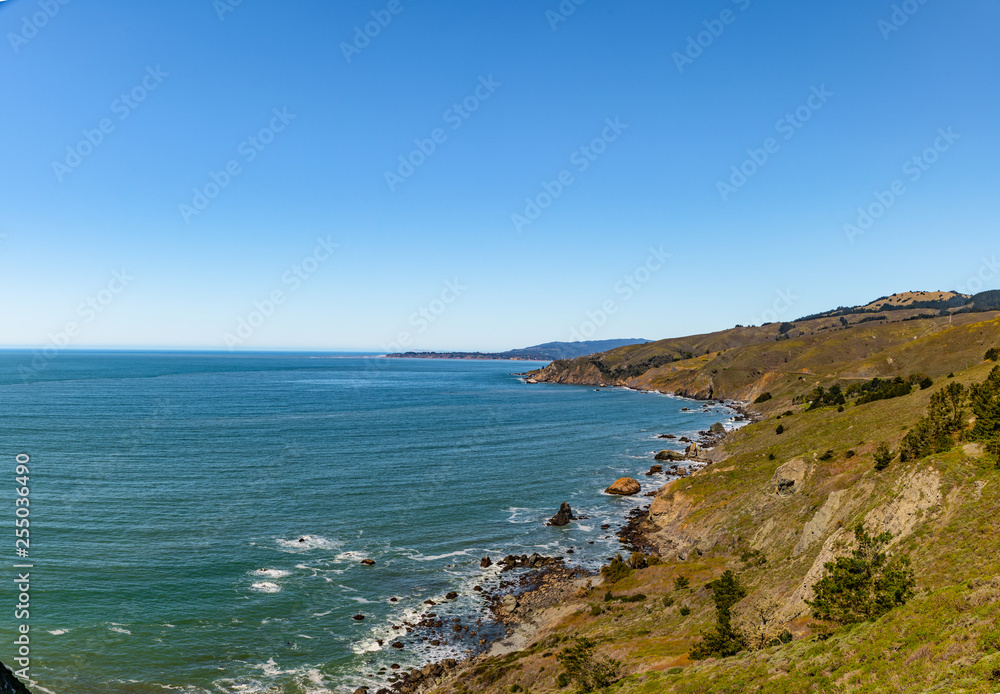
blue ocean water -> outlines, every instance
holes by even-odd
[[[631,508],[649,499],[610,497],[601,491],[620,475],[635,476],[649,491],[665,480],[643,476],[663,442],[656,433],[691,433],[732,417],[732,411],[667,396],[614,389],[525,383],[511,372],[537,367],[532,363],[377,359],[288,354],[244,355],[177,353],[66,353],[44,361],[28,353],[0,352],[0,450],[8,476],[9,559],[14,564],[14,460],[19,453],[31,457],[31,674],[37,691],[57,694],[255,692],[291,694],[353,691],[393,662],[406,667],[462,653],[469,643],[445,643],[435,648],[393,626],[433,609],[440,618],[481,618],[483,607],[472,586],[496,583],[495,569],[481,570],[480,557],[539,552],[595,568],[619,547],[613,534]],[[543,525],[564,500],[590,518],[559,529]],[[0,622],[0,661],[12,662],[16,624],[11,610]],[[459,599],[430,608],[422,603],[457,590]],[[402,651],[388,647],[397,638],[407,645]]]

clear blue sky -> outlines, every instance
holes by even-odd
[[[0,82],[2,86],[0,274],[4,297],[2,346],[39,345],[265,349],[385,350],[403,334],[408,348],[494,350],[581,336],[657,338],[715,330],[774,316],[785,319],[906,289],[1000,288],[998,168],[1000,157],[1000,2],[908,0],[912,15],[893,15],[893,2],[767,3],[757,0],[583,2],[579,5],[550,1],[436,2],[429,0],[306,2],[179,0],[171,3],[8,0],[0,4]],[[844,227],[894,184],[906,188],[863,234],[850,239]],[[765,161],[737,187],[732,170],[751,157]],[[559,194],[537,216],[524,199],[546,201],[544,183]],[[380,18],[385,25],[366,43],[354,30]],[[411,157],[419,139],[432,154]]]

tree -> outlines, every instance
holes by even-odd
[[[597,658],[594,654],[597,645],[595,641],[585,638],[581,638],[572,646],[565,649],[556,656],[560,664],[565,668],[566,674],[570,680],[576,683],[577,692],[583,693],[605,688],[611,685],[617,678],[621,663],[616,660],[608,658]]]
[[[991,348],[985,353],[984,358],[985,360],[995,362],[1000,358],[1000,352],[995,348]]]
[[[744,602],[737,611],[736,621],[739,632],[745,636],[747,647],[753,650],[760,650],[768,647],[780,634],[779,628],[781,623],[778,618],[783,603],[772,590],[763,590],[757,592]]]
[[[895,457],[895,453],[889,448],[887,444],[883,442],[878,445],[874,454],[875,464],[875,470],[880,471],[886,469]]]
[[[962,383],[952,382],[942,390],[932,395],[927,415],[917,422],[904,438],[900,448],[901,460],[919,459],[933,453],[949,450],[953,444],[953,435],[964,427],[968,391]]]
[[[712,598],[716,606],[716,625],[713,630],[702,634],[703,640],[693,648],[690,655],[694,659],[702,659],[713,656],[726,657],[735,655],[747,647],[746,639],[732,623],[732,607],[748,594],[733,570],[727,570],[720,578],[708,584],[713,593]]]
[[[976,417],[976,422],[971,432],[972,438],[985,442],[988,449],[993,455],[1000,457],[1000,366],[994,368],[988,377],[983,383],[973,386],[970,390],[970,398],[971,408]]]
[[[884,548],[892,537],[888,532],[872,537],[861,523],[855,527],[856,548],[850,556],[843,556],[825,564],[824,574],[813,587],[815,599],[805,602],[814,609],[815,618],[846,624],[875,620],[893,608],[905,604],[912,596],[915,582],[908,555],[890,558]]]

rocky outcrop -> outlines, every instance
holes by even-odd
[[[771,481],[772,492],[780,496],[790,496],[801,490],[804,482],[810,471],[811,467],[806,461],[800,458],[796,458],[785,463],[777,468]]]
[[[29,690],[14,676],[13,672],[0,662],[0,694],[30,694]]]
[[[793,556],[798,556],[807,550],[809,546],[821,538],[826,532],[843,504],[846,490],[831,492],[825,503],[805,525],[801,536],[792,553]]]
[[[642,490],[638,481],[629,477],[621,477],[605,490],[605,493],[624,496],[629,496],[637,494]]]
[[[646,476],[651,476],[657,474],[661,474],[663,471],[663,466],[658,464],[654,464],[646,474]]]
[[[569,503],[563,501],[557,514],[548,521],[547,525],[559,527],[568,525],[571,520],[575,520]]]
[[[672,450],[666,449],[658,452],[654,457],[655,460],[662,461],[679,461],[684,459],[684,454]]]

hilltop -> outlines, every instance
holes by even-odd
[[[990,380],[994,421],[1000,421],[1000,379],[996,361],[1000,340],[1000,312],[968,312],[969,302],[928,315],[922,301],[953,301],[949,294],[926,299],[915,293],[908,302],[873,302],[874,310],[660,341],[552,364],[534,373],[536,379],[561,383],[602,383],[744,401],[756,422],[727,435],[700,472],[666,481],[637,525],[649,556],[633,555],[628,564],[609,563],[603,578],[556,607],[524,613],[520,649],[474,660],[428,689],[441,694],[571,691],[567,663],[597,668],[609,657],[619,661],[609,694],[689,693],[928,692],[991,694],[1000,688],[1000,558],[995,541],[1000,527],[999,438],[986,445],[976,435],[969,400],[959,411],[955,432],[918,451],[912,446],[949,396]],[[843,626],[815,617],[808,603],[828,563],[853,551],[858,523],[875,535],[887,532],[889,557],[908,557],[915,581],[912,597],[873,620]],[[691,656],[718,619],[713,596],[723,576],[734,577],[743,592],[731,591],[734,629],[764,638],[730,656]]]

